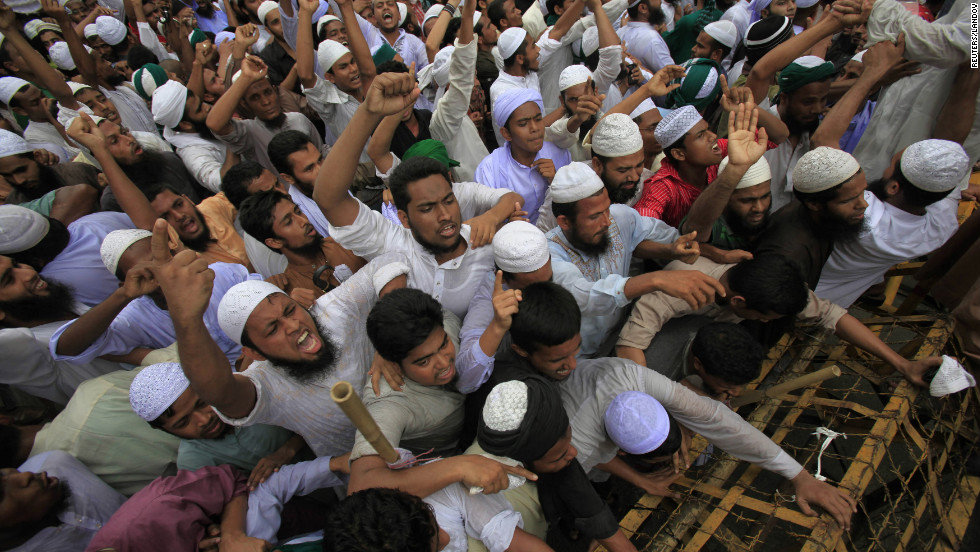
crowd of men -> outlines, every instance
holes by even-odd
[[[847,311],[853,303],[879,298],[887,269],[938,250],[958,231],[958,202],[978,197],[968,178],[980,155],[979,70],[969,68],[969,4],[966,0],[926,1],[915,11],[894,0],[284,0],[11,0],[0,3],[0,378],[5,412],[0,422],[0,549],[21,551],[466,550],[635,550],[596,486],[614,476],[650,494],[676,496],[669,486],[690,466],[689,438],[698,433],[715,447],[791,480],[799,510],[847,527],[861,497],[820,480],[727,405],[759,374],[767,349],[795,323],[818,325],[877,359],[913,384],[926,385],[943,360],[904,358]],[[384,458],[375,435],[363,435],[330,397],[334,383],[350,382],[399,459]],[[974,275],[954,312],[965,352],[977,360],[980,291]]]

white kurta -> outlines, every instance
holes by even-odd
[[[455,170],[459,178],[464,181],[472,181],[477,167],[489,153],[476,127],[468,115],[470,100],[474,83],[474,75],[478,50],[476,40],[472,40],[469,44],[460,45],[457,40],[451,58],[449,69],[449,87],[438,101],[430,119],[429,128],[430,135],[444,144],[451,159],[457,160],[460,164]]]
[[[646,69],[655,72],[661,70],[664,66],[674,64],[668,47],[662,37],[649,23],[634,21],[619,29],[618,34],[622,39],[628,53],[634,55]]]

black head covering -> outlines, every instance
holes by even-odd
[[[753,24],[748,28],[744,42],[746,54],[746,62],[752,65],[756,63],[767,53],[783,42],[794,36],[792,21],[787,17],[781,16],[770,16]]]
[[[480,446],[488,453],[515,459],[527,465],[541,458],[561,439],[566,436],[570,424],[556,385],[535,374],[529,374],[518,379],[527,386],[528,392],[526,412],[518,428],[510,431],[498,431],[488,428],[482,415],[479,421],[477,436]]]

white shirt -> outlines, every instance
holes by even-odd
[[[656,73],[665,66],[674,64],[668,47],[659,33],[647,22],[634,21],[619,29],[618,34],[623,41],[627,52],[637,57],[645,68]]]
[[[307,97],[308,103],[318,114],[332,135],[339,138],[353,117],[360,104],[354,97],[340,90],[337,86],[318,75],[316,85],[312,88],[302,87],[303,94]],[[367,144],[360,155],[359,163],[366,163],[371,161],[367,153]]]
[[[774,213],[779,209],[793,200],[794,196],[793,191],[792,172],[801,157],[811,150],[810,134],[806,132],[801,134],[795,148],[793,147],[789,138],[775,148],[765,152],[764,157],[770,166],[772,176],[771,183],[772,205],[770,211]],[[779,118],[778,107],[774,105],[768,108],[775,116]]]
[[[68,155],[68,159],[64,159],[63,162],[68,162],[75,158],[82,151],[75,143],[69,144],[53,125],[48,122],[44,122],[30,121],[24,131],[23,136],[25,140],[32,144],[53,144],[64,148]]]
[[[462,181],[473,181],[477,166],[489,153],[475,125],[468,116],[478,49],[475,38],[469,44],[460,45],[457,40],[451,58],[449,68],[449,87],[443,96],[438,100],[429,123],[429,132],[432,137],[444,143],[450,158],[458,161],[460,165],[454,169]]]
[[[847,309],[866,289],[881,281],[886,271],[894,265],[929,253],[939,248],[955,233],[958,227],[957,214],[958,200],[954,197],[948,197],[927,207],[926,214],[921,216],[908,213],[880,200],[871,191],[864,191],[864,198],[869,204],[864,216],[870,228],[854,241],[836,241],[831,254],[824,266],[814,293]]]
[[[156,134],[158,132],[151,113],[145,101],[134,91],[129,87],[128,82],[115,87],[112,91],[99,85],[99,90],[109,99],[113,102],[124,126],[133,131],[142,131]]]
[[[188,170],[202,186],[214,193],[220,193],[222,179],[221,170],[225,161],[228,147],[226,143],[213,139],[207,139],[194,132],[183,132],[165,129],[163,134],[165,139],[172,145]]]
[[[751,19],[752,13],[750,9],[751,3],[749,0],[739,1],[739,2],[727,9],[720,19],[722,20],[731,21],[736,27],[738,34],[738,42],[741,43],[745,38]]]
[[[246,534],[251,537],[265,540],[273,543],[277,542],[276,536],[281,524],[281,513],[285,504],[296,495],[305,496],[319,489],[340,486],[345,483],[328,467],[332,456],[322,456],[314,460],[281,466],[254,490],[248,493],[248,507],[246,515]]]
[[[161,61],[168,59],[179,60],[176,54],[168,52],[165,47],[160,41],[156,33],[150,27],[148,23],[138,21],[136,22],[140,43],[147,48]]]
[[[467,489],[460,483],[455,483],[422,499],[431,506],[440,529],[446,531],[450,538],[448,545],[444,548],[444,552],[467,552],[467,537],[479,540],[492,552],[503,552],[509,548],[516,529],[524,527],[521,515],[513,510],[503,493],[470,495]]]

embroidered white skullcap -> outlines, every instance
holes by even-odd
[[[99,36],[99,32],[97,27],[93,22],[92,24],[86,25],[83,30],[84,38],[88,39]]]
[[[0,158],[32,152],[34,147],[27,142],[24,138],[12,132],[0,128]]]
[[[103,240],[100,249],[100,254],[102,261],[105,266],[111,273],[115,274],[118,267],[118,262],[127,249],[135,243],[140,240],[152,237],[152,233],[146,230],[140,229],[120,229],[109,233]]]
[[[76,82],[72,81],[66,81],[71,90],[73,95],[75,95],[82,90],[87,89],[91,89],[92,87],[86,84]]]
[[[214,43],[215,47],[219,47],[223,43],[228,40],[234,40],[235,34],[231,32],[227,31],[220,31],[215,36]]]
[[[650,111],[658,109],[657,107],[650,98],[645,99],[630,113],[629,118],[634,120],[640,117],[644,114]]]
[[[260,22],[265,26],[265,18],[270,12],[279,8],[279,4],[271,0],[264,0],[259,6],[256,11],[257,16]]]
[[[48,219],[39,213],[18,205],[0,205],[0,253],[5,255],[25,251],[35,246],[47,235],[50,225]]]
[[[512,114],[520,107],[526,103],[536,103],[543,116],[545,112],[543,102],[541,95],[537,90],[524,88],[517,88],[507,90],[500,94],[493,104],[493,112],[492,114],[494,122],[498,127],[504,127]]]
[[[24,26],[24,32],[28,39],[35,39],[42,31],[53,31],[61,34],[62,31],[59,25],[51,23],[39,19],[35,19],[27,22]]]
[[[114,17],[102,15],[96,18],[95,24],[100,37],[107,43],[111,45],[117,45],[124,41],[128,32],[125,25]]]
[[[665,147],[672,145],[683,138],[685,134],[702,120],[702,117],[695,107],[691,105],[687,105],[674,110],[666,116],[658,125],[655,131],[655,140]]]
[[[225,334],[237,343],[241,345],[243,332],[248,318],[257,305],[268,296],[278,293],[284,293],[281,289],[270,283],[260,280],[249,280],[232,286],[221,299],[218,309],[218,321],[220,327]]]
[[[541,268],[550,260],[550,252],[545,234],[534,225],[524,221],[514,221],[503,226],[493,237],[492,244],[495,263],[499,269],[509,273],[529,273]]]
[[[976,385],[976,380],[973,375],[966,371],[960,363],[954,358],[944,355],[938,371],[929,384],[930,394],[934,397],[939,397],[958,392],[962,390]]]
[[[512,56],[525,41],[528,33],[522,28],[518,27],[512,27],[505,30],[498,38],[497,45],[502,59],[506,60]]]
[[[151,422],[159,418],[181,395],[190,385],[180,364],[175,362],[166,362],[151,365],[144,368],[135,376],[130,387],[130,404],[136,414],[146,421]]]
[[[605,157],[621,157],[633,154],[643,149],[643,140],[638,126],[627,114],[615,113],[607,116],[600,120],[593,131],[592,142],[592,152]]]
[[[423,28],[426,22],[431,19],[436,18],[440,15],[444,8],[443,4],[434,3],[430,8],[428,8],[424,14],[423,20],[421,24]]]
[[[528,408],[528,387],[523,381],[512,380],[496,385],[490,392],[483,407],[482,418],[487,428],[498,432],[515,431],[520,427]]]
[[[30,83],[23,79],[11,76],[8,76],[0,78],[0,102],[9,106],[11,100],[15,94]]]
[[[187,97],[187,87],[176,81],[171,80],[153,90],[151,106],[153,118],[155,122],[167,128],[174,128],[183,120]]]
[[[720,20],[707,24],[703,30],[707,34],[719,43],[729,48],[733,48],[738,43],[738,30],[733,22],[726,20]]]
[[[553,203],[572,203],[591,196],[602,190],[604,186],[602,181],[589,164],[582,162],[572,162],[559,169],[554,176],[551,187]]]
[[[668,414],[660,402],[648,394],[637,391],[627,391],[616,396],[606,409],[603,417],[606,430],[612,440],[620,449],[629,454],[645,454],[655,450],[663,444],[669,434],[670,422]]]
[[[838,149],[822,146],[809,151],[802,156],[793,171],[793,186],[795,190],[805,193],[815,193],[832,188],[848,180],[856,174],[861,168],[856,159],[848,153]]]
[[[751,166],[744,174],[736,186],[736,189],[742,189],[757,185],[771,180],[771,170],[767,160],[763,157]],[[719,163],[718,174],[722,174],[729,162],[729,157],[727,156]]]
[[[339,18],[331,14],[326,14],[321,17],[317,20],[316,25],[317,34],[321,33],[324,26],[333,21],[341,21]]]
[[[562,70],[559,77],[559,90],[564,91],[573,86],[587,82],[592,76],[592,71],[583,65],[570,65]]]
[[[59,41],[53,44],[52,44],[48,51],[50,60],[55,63],[58,68],[68,71],[76,69],[76,64],[69,50],[68,44],[63,41]]]
[[[348,48],[342,44],[336,41],[327,39],[320,43],[317,49],[317,57],[321,70],[325,72],[330,70],[339,59],[350,52]]]
[[[438,87],[443,87],[449,83],[450,75],[450,64],[455,47],[451,45],[447,45],[438,52],[434,58],[432,64],[432,78]]]
[[[934,139],[927,139],[915,143],[909,146],[903,153],[900,160],[900,165],[902,173],[909,182],[919,189],[932,192],[948,192],[960,184],[970,171],[970,159],[962,146],[958,143],[946,140]]]
[[[598,30],[596,26],[590,26],[583,34],[581,41],[581,48],[583,57],[588,57],[598,50],[599,44]]]
[[[404,3],[398,2],[397,6],[399,14],[399,26],[401,26],[405,21],[407,17],[408,12],[407,7]]]

